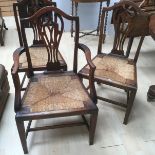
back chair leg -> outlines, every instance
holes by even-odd
[[[134,37],[130,37],[129,40],[128,47],[127,45],[126,57],[128,58],[130,54],[132,45],[133,43]]]
[[[27,154],[28,152],[27,144],[26,139],[25,129],[24,125],[24,121],[18,120],[16,117],[16,123],[17,127],[21,142],[23,148],[24,154]]]
[[[91,114],[90,119],[89,133],[89,145],[93,145],[94,141],[94,137],[96,126],[97,120],[98,112]]]
[[[135,97],[136,93],[136,89],[135,91],[130,91],[129,94],[127,101],[127,107],[124,120],[123,124],[127,125],[126,124],[128,123],[128,119],[132,108]]]

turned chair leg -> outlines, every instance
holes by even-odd
[[[128,119],[132,108],[135,97],[136,93],[136,91],[130,91],[129,94],[127,102],[127,107],[124,120],[123,124],[127,125],[126,124],[128,123]]]
[[[74,16],[74,3],[75,2],[71,1],[72,5],[72,10],[71,15]],[[71,37],[73,37],[73,30],[74,32],[73,28],[73,24],[74,24],[72,20],[71,23]]]
[[[93,145],[94,141],[94,138],[96,126],[97,121],[98,111],[96,113],[92,114],[91,113],[90,120],[89,133],[89,145]]]
[[[25,129],[24,125],[24,121],[18,120],[18,118],[16,118],[16,123],[19,135],[23,149],[25,155],[26,154],[28,153],[28,151],[26,139]]]

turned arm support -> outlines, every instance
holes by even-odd
[[[79,43],[78,46],[78,48],[82,50],[84,53],[87,61],[87,65],[88,64],[90,69],[89,70],[89,80],[90,94],[91,97],[94,102],[97,103],[97,100],[96,91],[94,83],[94,74],[96,67],[93,63],[91,59],[91,54],[90,50],[86,45],[82,44]]]
[[[21,96],[20,85],[20,81],[18,73],[19,63],[19,59],[20,55],[24,52],[24,48],[23,47],[19,47],[21,48],[16,49],[14,53],[13,54],[13,59],[14,63],[12,68],[11,71],[13,81],[15,89],[15,93],[14,108],[15,112],[19,110],[21,106]]]

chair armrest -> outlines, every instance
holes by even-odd
[[[13,54],[13,59],[14,63],[12,68],[11,71],[13,81],[15,89],[15,93],[14,108],[15,112],[16,112],[20,109],[21,105],[21,98],[20,83],[20,79],[18,74],[19,62],[19,56],[26,50],[22,47],[21,47],[17,49],[16,49],[14,53]]]
[[[20,47],[16,49],[13,54],[13,59],[14,63],[12,69],[12,74],[14,74],[18,71],[19,65],[19,58],[21,54],[25,51],[25,48],[24,47]]]
[[[97,98],[96,91],[94,83],[94,74],[96,67],[93,63],[91,59],[91,54],[90,50],[86,45],[82,44],[79,43],[78,46],[78,48],[82,50],[85,54],[86,59],[89,66],[90,67],[89,72],[89,81],[90,95],[92,99],[96,104],[97,102]]]
[[[90,50],[86,45],[79,43],[78,48],[82,50],[85,54],[87,62],[89,66],[93,71],[94,69],[95,71],[96,67],[93,63],[91,59],[91,54]]]

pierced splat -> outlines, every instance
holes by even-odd
[[[56,3],[49,0],[23,0],[19,3],[13,5],[18,5],[17,6],[18,7],[17,9],[16,6],[13,6],[16,7],[14,8],[14,12],[16,12],[16,10],[19,10],[19,17],[22,18],[29,17],[33,15],[35,13],[40,9],[43,7],[48,6],[56,6]],[[43,46],[43,42],[44,43],[41,38],[39,34],[38,33],[36,26],[37,25],[32,25],[31,23],[27,22],[22,26],[27,27],[31,27],[33,30],[34,39],[33,40],[32,46]],[[18,17],[14,17],[16,18]],[[19,19],[15,19],[17,20]],[[21,44],[22,46],[22,43]]]
[[[48,55],[47,70],[57,70],[61,69],[61,65],[58,59],[58,50],[61,38],[64,28],[64,22],[62,18],[62,17],[55,13],[54,15],[54,19],[53,20],[53,15],[50,11],[50,13],[39,16],[36,20],[31,21],[31,26],[32,24],[33,30],[37,33],[34,33],[37,38],[36,34],[38,34],[39,41],[40,39],[45,47],[46,47]]]
[[[130,35],[131,31],[133,33],[135,27],[135,23],[134,21],[138,19],[136,16],[137,19],[135,19],[135,16],[137,14],[135,10],[133,9],[135,8],[129,7],[121,7],[123,6],[119,7],[119,10],[118,8],[113,11],[113,14],[112,21],[114,25],[115,32],[115,36],[114,41],[113,48],[111,52],[114,54],[123,55],[123,57],[125,53],[124,52],[124,44],[126,40],[131,34]]]

